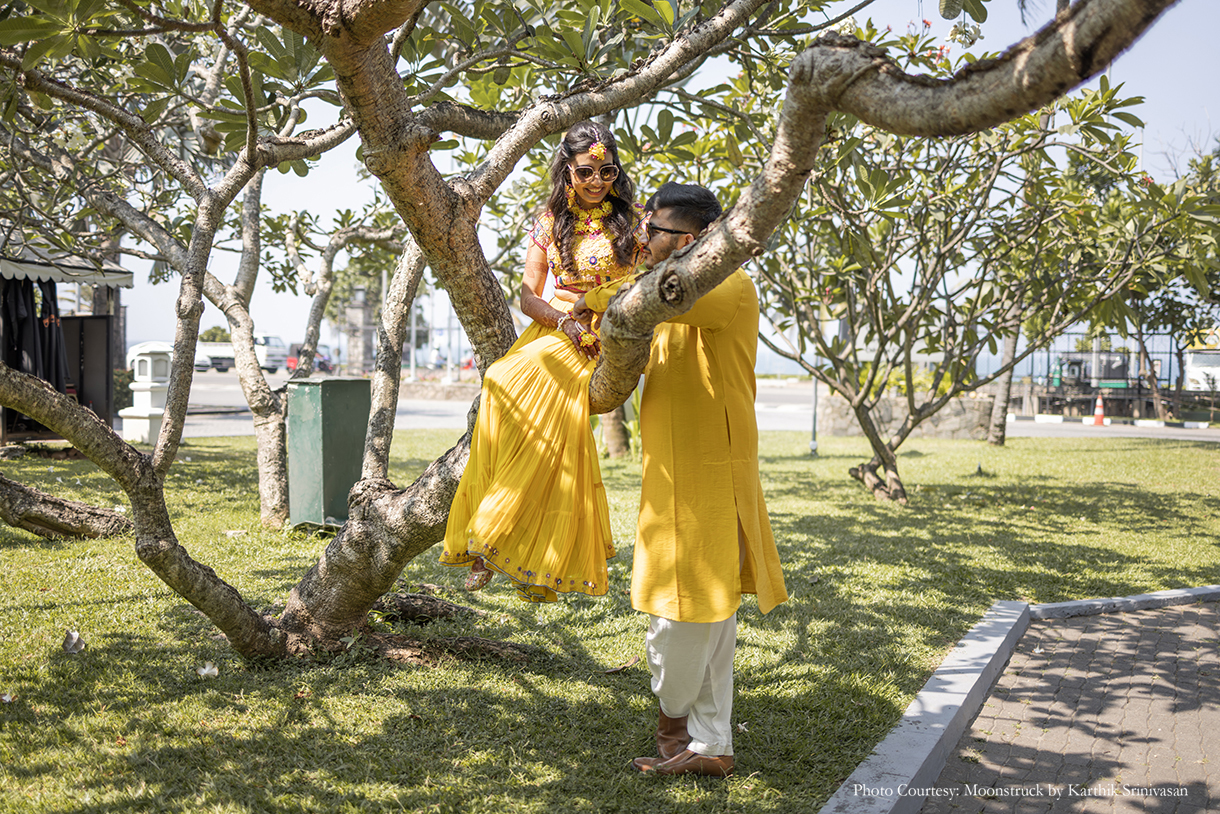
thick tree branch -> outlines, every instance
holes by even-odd
[[[486,140],[493,140],[498,138],[518,120],[520,112],[483,111],[460,104],[445,101],[433,104],[418,114],[418,120],[422,125],[438,132],[450,132],[457,135]]]
[[[117,512],[76,501],[60,498],[23,485],[0,475],[0,521],[48,539],[65,538],[81,539],[118,536],[132,532],[134,527],[130,520]]]
[[[1072,10],[993,61],[976,65],[943,82],[908,76],[877,47],[835,34],[825,34],[794,62],[773,150],[761,174],[732,208],[697,241],[614,298],[602,330],[603,351],[590,385],[591,410],[600,413],[614,409],[629,396],[648,354],[641,350],[654,325],[685,312],[747,259],[763,251],[767,240],[803,187],[824,136],[826,115],[833,110],[844,111],[887,132],[928,136],[964,134],[995,125],[1047,104],[1101,70],[1135,41],[1174,0],[1081,0]]]

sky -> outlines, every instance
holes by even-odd
[[[1220,128],[1220,85],[1216,84],[1214,37],[1220,29],[1220,4],[1212,0],[1183,0],[1163,15],[1153,28],[1111,67],[1110,84],[1123,84],[1125,95],[1146,97],[1143,106],[1129,109],[1145,121],[1142,158],[1145,171],[1161,182],[1175,177],[1174,165],[1194,149],[1213,146]],[[292,173],[269,172],[264,185],[264,204],[273,214],[304,207],[318,215],[320,223],[330,223],[332,213],[346,208],[357,209],[373,198],[372,181],[358,181],[354,139],[325,155],[304,182]],[[147,265],[128,262],[136,277],[135,288],[122,291],[123,302],[128,306],[128,345],[147,340],[172,340],[175,330],[174,303],[178,289],[177,282],[152,286],[147,280]],[[252,298],[251,313],[258,331],[280,336],[287,344],[303,340],[309,303],[307,297],[274,292],[264,277]],[[1021,23],[1016,0],[991,0],[987,4],[989,18],[983,26],[984,39],[971,50],[1000,51],[1036,30],[1053,16],[1054,0],[1029,0],[1026,26]],[[940,19],[937,0],[879,0],[855,16],[860,24],[870,16],[879,27],[886,25],[902,31],[909,24],[931,23],[930,32],[943,41],[954,22]],[[236,268],[236,255],[217,251],[209,269],[223,281],[232,282]],[[447,305],[442,296],[423,303],[434,326],[447,324]],[[207,302],[200,329],[226,324],[223,315]],[[334,348],[344,343],[330,325],[324,324],[321,342]],[[849,8],[854,3],[842,2],[829,7],[833,15]],[[950,43],[954,54],[960,53],[961,45]],[[311,120],[310,125],[323,126],[324,122]]]

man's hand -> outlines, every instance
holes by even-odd
[[[587,306],[583,294],[576,302],[573,307],[571,313],[574,319],[583,325],[586,329],[591,327],[592,322],[595,312]]]

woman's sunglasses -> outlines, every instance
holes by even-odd
[[[620,173],[616,165],[607,165],[603,166],[597,171],[590,167],[585,166],[573,167],[569,164],[569,168],[573,174],[576,180],[582,183],[587,183],[593,180],[597,174],[603,182],[609,183],[614,181]]]

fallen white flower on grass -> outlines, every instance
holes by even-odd
[[[1036,646],[1033,650],[1032,653],[1036,655],[1045,653],[1044,649],[1040,646]]]
[[[185,456],[184,459],[184,461],[189,462],[192,460],[190,456]]]
[[[196,667],[196,673],[202,678],[216,678],[219,674],[218,668],[210,661],[200,667]]]
[[[9,704],[13,702],[15,698],[14,694],[9,693],[0,694],[0,702],[7,704]]]
[[[56,481],[62,483],[63,481],[62,477],[58,477],[57,476]]]
[[[86,643],[81,637],[78,631],[74,631],[68,630],[62,645],[63,652],[70,654],[75,654],[83,651],[86,647]]]
[[[228,537],[233,538],[245,535],[248,531],[244,530],[227,530],[223,533]]]
[[[119,505],[116,505],[113,510],[116,512],[121,514],[126,513],[127,507]]]
[[[736,727],[738,732],[748,732],[748,722],[742,722],[738,723]]]

